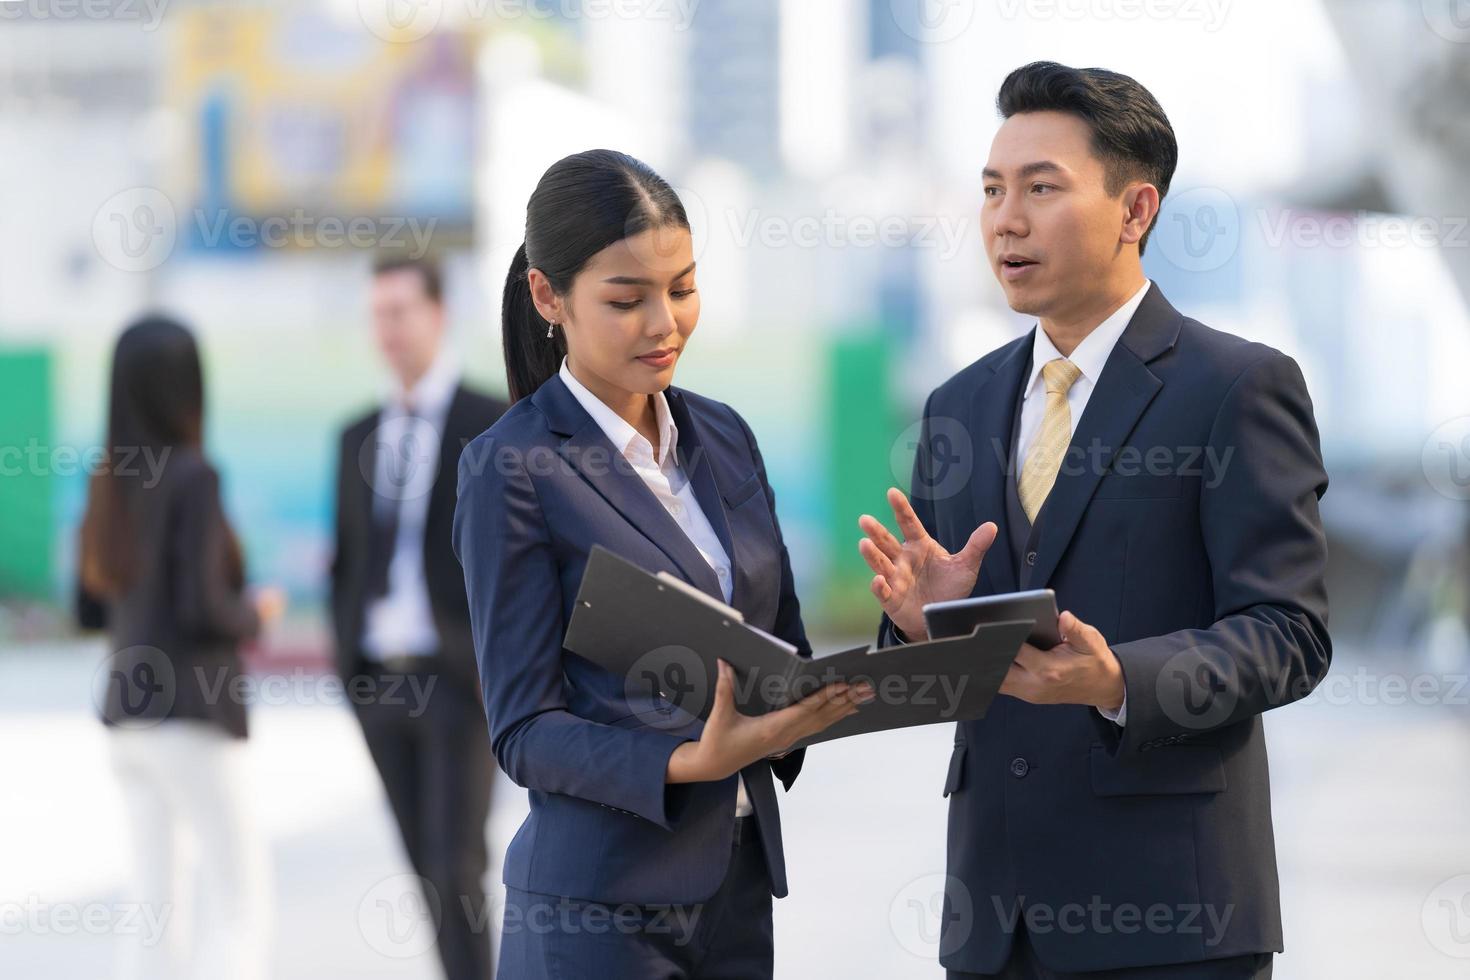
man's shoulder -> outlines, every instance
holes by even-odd
[[[352,445],[361,443],[377,423],[380,412],[378,405],[371,408],[362,410],[352,416],[342,427],[339,431],[339,442],[345,445]]]
[[[476,431],[483,431],[505,414],[509,407],[506,400],[462,382],[458,385],[458,395],[459,403],[465,417],[479,423]]]
[[[1171,369],[1195,383],[1220,385],[1228,388],[1247,371],[1261,362],[1271,362],[1279,366],[1296,363],[1289,355],[1265,343],[1212,327],[1186,316],[1182,318],[1180,331],[1170,364]]]
[[[960,370],[935,388],[931,396],[933,404],[943,405],[956,398],[968,398],[976,389],[993,375],[1000,365],[1014,356],[1024,356],[1025,350],[1032,342],[1032,331],[1029,330],[1003,345],[994,349]]]

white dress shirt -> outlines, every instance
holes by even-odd
[[[731,601],[733,587],[730,560],[694,493],[690,481],[679,464],[676,452],[678,431],[670,412],[665,394],[661,391],[653,395],[659,434],[658,457],[648,440],[574,377],[564,357],[558,374],[570,391],[627,461],[715,572],[727,604]],[[753,813],[742,777],[737,777],[736,817]]]
[[[1109,356],[1148,291],[1151,282],[1146,278],[1141,288],[1117,310],[1090,332],[1066,358],[1079,369],[1080,375],[1068,390],[1067,397],[1072,433],[1074,433]],[[1016,475],[1018,482],[1027,452],[1042,422],[1045,408],[1045,387],[1041,377],[1042,367],[1051,360],[1063,357],[1039,323],[1034,334],[1030,377],[1024,390],[1019,427]],[[1116,714],[1099,708],[1101,715],[1122,726],[1126,720],[1126,691],[1124,701]]]
[[[437,476],[445,417],[459,381],[459,369],[452,354],[445,346],[423,376],[407,391],[394,381],[385,392],[377,427],[370,437],[376,442],[373,487],[373,508],[379,513],[396,504],[398,508],[398,525],[388,572],[388,589],[384,595],[370,602],[366,609],[362,644],[365,658],[378,661],[389,655],[425,655],[435,652],[440,641],[434,625],[423,565],[424,529],[431,492]],[[406,416],[406,406],[412,405],[415,417]]]

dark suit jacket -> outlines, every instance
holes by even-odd
[[[957,883],[948,897],[940,962],[951,969],[992,973],[1005,963],[1017,904],[1036,910],[1023,922],[1042,961],[1056,970],[1077,971],[1197,960],[1283,949],[1262,712],[1306,695],[1327,671],[1331,653],[1324,582],[1326,548],[1317,505],[1327,485],[1310,399],[1296,362],[1270,347],[1216,331],[1177,313],[1154,284],[1116,344],[1080,419],[1067,458],[1033,529],[1015,529],[1013,429],[1020,387],[1029,373],[1032,333],[986,355],[931,393],[915,464],[913,505],[925,528],[952,552],[985,520],[998,521],[1002,531],[983,563],[974,595],[1052,587],[1060,607],[1101,630],[1125,674],[1127,713],[1122,729],[1086,706],[1039,706],[1001,695],[983,720],[959,724],[944,792],[949,797],[948,870]],[[892,624],[884,617],[878,642],[893,643]]]
[[[493,752],[507,775],[530,792],[530,815],[507,848],[503,882],[521,890],[614,903],[688,903],[706,900],[718,889],[730,860],[737,780],[666,785],[667,760],[680,742],[698,738],[704,723],[656,695],[563,649],[562,643],[591,548],[599,544],[652,572],[668,571],[718,599],[723,594],[712,568],[559,377],[554,376],[466,448],[461,458],[453,543],[463,566]],[[679,434],[677,452],[700,504],[732,561],[733,604],[749,622],[810,653],[770,484],[753,434],[740,416],[724,404],[672,387],[665,392]],[[762,760],[741,770],[758,822],[776,897],[787,893],[773,770],[789,788],[802,763],[800,750],[774,763]]]
[[[439,463],[425,518],[423,565],[431,609],[447,672],[446,680],[477,699],[479,688],[462,571],[452,549],[450,536],[455,500],[455,473],[463,446],[491,426],[507,410],[504,402],[459,384],[453,394],[444,419]],[[379,410],[375,410],[351,423],[341,434],[336,488],[335,553],[331,565],[330,602],[338,672],[346,681],[363,670],[360,645],[364,626],[373,498],[374,447],[364,445],[378,426]]]
[[[125,594],[104,604],[105,614],[83,625],[108,627],[112,653],[100,711],[105,724],[141,728],[160,720],[185,718],[208,721],[243,739],[247,733],[245,702],[233,695],[241,669],[237,643],[258,633],[260,624],[253,605],[243,592],[243,580],[226,557],[230,532],[221,505],[218,474],[196,448],[172,447],[157,485],[141,490],[136,515],[137,565],[135,582]]]

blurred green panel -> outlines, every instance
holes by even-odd
[[[875,331],[836,336],[830,349],[828,468],[830,486],[828,588],[824,611],[833,628],[865,629],[878,623],[877,607],[867,588],[873,575],[857,551],[859,514],[869,513],[892,525],[884,494],[889,485],[907,486],[893,475],[891,457],[898,432],[889,381],[890,338],[885,331]]]
[[[50,456],[54,409],[51,384],[51,355],[45,350],[0,350],[0,598],[20,596],[39,598],[50,595],[53,516]]]

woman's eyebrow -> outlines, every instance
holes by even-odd
[[[616,276],[604,279],[603,283],[621,285],[651,285],[653,281],[647,278],[641,277]],[[671,281],[675,281],[684,277],[695,269],[696,263],[691,262],[688,266],[673,277]]]

